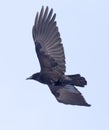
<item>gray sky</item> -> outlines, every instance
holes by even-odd
[[[1,81],[0,90],[0,130],[67,130],[105,130],[109,129],[109,124],[108,126],[109,118],[109,81],[109,23],[109,2],[105,0],[104,1],[100,0],[68,0],[64,1],[60,0],[30,0],[32,1],[22,0],[16,1],[12,0],[8,1],[5,0],[0,3],[0,41],[1,45],[0,50],[0,83]],[[88,84],[85,88],[79,88],[85,97],[88,103],[92,105],[90,108],[84,107],[74,106],[59,104],[49,90],[47,86],[34,81],[26,81],[25,79],[32,74],[40,70],[39,62],[36,56],[31,32],[36,12],[40,10],[42,5],[48,6],[53,8],[57,15],[56,19],[64,46],[66,58],[67,72],[65,73],[70,74],[79,73],[87,78]]]

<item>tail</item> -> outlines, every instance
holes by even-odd
[[[87,83],[87,82],[85,78],[83,76],[82,78],[80,74],[76,74],[74,75],[67,75],[67,78],[68,76],[71,80],[71,84],[77,86],[83,87],[88,84]]]

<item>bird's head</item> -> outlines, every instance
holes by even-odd
[[[39,81],[40,77],[40,73],[36,73],[31,76],[26,79],[28,80],[32,80],[30,79],[34,80]]]

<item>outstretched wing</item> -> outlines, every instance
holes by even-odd
[[[53,14],[53,9],[52,9],[49,11],[48,7],[46,7],[45,11],[43,6],[39,14],[38,12],[35,19],[35,21],[32,32],[33,33],[33,37],[35,44],[36,52],[41,66],[41,70],[53,70],[60,73],[60,74],[65,72],[66,67],[65,66],[65,58],[63,46],[61,43],[60,33],[59,33],[57,25],[56,27],[56,22],[55,20],[56,14]]]
[[[57,86],[50,86],[49,84],[49,87],[54,96],[56,97],[57,101],[59,101],[61,103],[73,105],[88,106],[89,106],[91,105],[87,103],[81,93],[72,85]]]

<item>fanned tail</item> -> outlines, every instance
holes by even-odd
[[[71,80],[70,82],[69,80],[69,84],[71,82],[72,85],[83,87],[86,85],[87,85],[87,83],[86,79],[79,74],[74,74],[76,75],[67,75],[67,78],[68,76]]]

